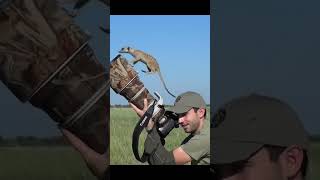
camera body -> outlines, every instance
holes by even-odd
[[[174,128],[178,128],[179,126],[179,124],[178,119],[179,121],[178,115],[170,111],[165,111],[163,115],[156,121],[156,127],[158,132],[160,136],[160,137],[165,138]]]

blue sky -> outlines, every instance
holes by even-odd
[[[110,61],[119,54],[118,51],[125,46],[130,46],[137,49],[142,50],[152,55],[157,59],[166,84],[168,88],[173,94],[178,95],[186,91],[195,91],[200,93],[204,98],[207,104],[209,104],[210,98],[210,16],[155,16],[143,16],[139,15],[135,16],[130,15],[128,16],[110,16],[110,23],[111,32],[110,41]],[[147,75],[141,72],[142,68],[144,71],[147,67],[141,63],[137,63],[135,66],[136,71],[139,72],[139,77],[147,89],[151,92],[157,91],[164,99],[165,104],[173,104],[174,100],[165,90],[161,83],[160,79],[158,75]],[[128,104],[125,98],[115,93],[112,89],[110,93],[111,99],[111,104]],[[134,58],[124,53],[125,58],[129,60]]]

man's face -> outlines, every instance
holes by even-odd
[[[183,128],[186,133],[192,133],[196,132],[199,128],[200,124],[200,118],[198,114],[194,109],[190,109],[190,110],[183,114],[179,115],[179,123],[182,128]]]
[[[265,148],[263,148],[259,151],[255,154],[255,155],[248,159],[248,161],[242,164],[241,163],[241,168],[232,166],[233,165],[224,165],[221,169],[222,180],[287,180],[283,173],[280,163],[271,161],[269,154]]]

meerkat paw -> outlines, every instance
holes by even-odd
[[[142,70],[140,70],[146,74],[153,74],[153,73],[149,71]]]

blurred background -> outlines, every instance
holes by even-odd
[[[1,81],[0,86],[0,111],[1,115],[0,122],[0,179],[30,179],[34,180],[39,179],[55,180],[72,179],[96,179],[89,171],[79,154],[64,140],[54,121],[43,111],[34,107],[28,103],[23,104],[15,97],[5,85]],[[108,17],[110,9],[99,1],[90,1],[79,10],[79,15],[74,18],[75,22],[83,30],[87,32],[91,35],[91,39],[89,43],[95,54],[101,63],[107,65],[107,57],[109,57],[109,37],[99,29],[99,26],[109,27],[109,19]],[[70,11],[73,6],[75,1],[67,1],[61,0],[60,5]]]
[[[320,16],[318,9],[320,2],[316,1],[307,1],[303,2],[296,0],[288,0],[280,1],[272,0],[260,2],[251,0],[241,1],[228,1],[216,0],[211,3],[211,9],[212,19],[211,24],[213,28],[211,50],[213,58],[213,62],[211,65],[212,88],[211,99],[211,107],[213,111],[219,106],[225,102],[235,97],[249,94],[255,92],[264,95],[272,96],[280,99],[290,104],[297,112],[312,140],[311,163],[312,179],[316,180],[320,178],[319,170],[320,162],[320,125],[319,116],[320,86],[319,82],[320,72],[320,56],[319,52],[320,44],[320,25],[316,23]]]

